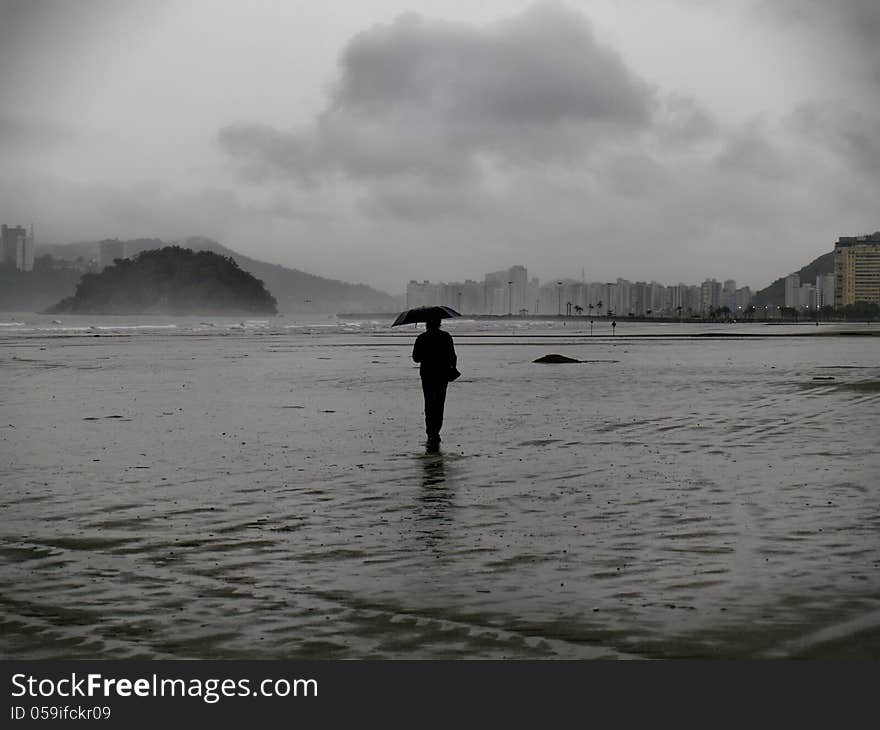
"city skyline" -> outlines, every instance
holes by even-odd
[[[481,280],[469,279],[459,282],[439,282],[411,280],[407,285],[406,304],[408,308],[437,305],[451,306],[463,314],[573,314],[633,316],[691,313],[705,314],[725,307],[732,313],[748,309],[752,300],[752,291],[748,286],[738,287],[732,278],[722,282],[710,277],[699,284],[686,284],[682,282],[672,285],[619,278],[611,282],[587,281],[584,272],[580,281],[568,277],[542,282],[536,277],[529,278],[527,268],[516,264],[508,269],[486,273]]]
[[[503,261],[517,261],[544,280],[585,268],[601,280],[701,281],[709,271],[760,287],[823,253],[839,233],[876,230],[876,201],[880,196],[880,100],[875,36],[880,6],[859,0],[835,3],[750,0],[742,3],[576,1],[535,3],[378,0],[305,8],[300,4],[195,0],[189,2],[10,0],[0,10],[0,78],[8,100],[0,117],[0,148],[10,173],[0,177],[0,220],[36,222],[40,240],[50,242],[155,237],[176,241],[192,235],[208,236],[256,258],[394,292],[410,278],[459,279]]]

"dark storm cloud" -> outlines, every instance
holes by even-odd
[[[666,98],[658,111],[657,118],[658,134],[664,142],[688,145],[697,142],[705,141],[716,137],[721,131],[718,120],[693,98],[676,94],[672,94]]]
[[[340,77],[325,108],[309,130],[288,132],[262,126],[239,124],[221,130],[220,144],[252,174],[279,175],[312,182],[334,172],[363,181],[411,176],[436,183],[457,182],[475,177],[486,160],[503,165],[528,166],[583,157],[598,141],[617,138],[650,125],[656,101],[654,91],[628,69],[618,55],[597,41],[585,16],[557,5],[539,5],[510,20],[482,28],[425,20],[415,15],[402,16],[390,25],[375,27],[351,39],[340,56]]]
[[[763,12],[774,16],[780,21],[794,26],[817,31],[825,36],[826,40],[830,37],[853,52],[861,53],[874,69],[880,68],[880,57],[877,52],[877,41],[880,36],[880,4],[875,0],[836,0],[832,3],[825,0],[764,0],[759,7]]]
[[[770,17],[787,28],[803,35],[810,45],[811,54],[821,59],[822,63],[839,69],[845,80],[865,84],[867,93],[876,95],[872,102],[878,102],[876,96],[880,94],[880,50],[877,43],[880,38],[880,2],[876,0],[837,0],[830,2],[823,0],[763,0],[759,6],[762,17]]]
[[[727,136],[722,150],[715,160],[715,164],[718,170],[725,172],[739,173],[762,179],[780,181],[790,180],[796,173],[797,166],[795,160],[788,156],[780,144],[774,141],[764,122],[753,121]]]
[[[840,0],[836,2],[824,2],[820,0],[766,0],[759,5],[765,18],[769,16],[789,30],[798,34],[808,46],[815,63],[838,80],[837,88],[817,89],[814,98],[799,105],[788,120],[792,132],[803,136],[812,144],[832,152],[848,167],[875,181],[880,181],[880,66],[880,2],[876,0]]]
[[[874,180],[880,182],[880,139],[877,134],[880,129],[880,113],[843,107],[833,103],[812,103],[801,105],[791,117],[791,127],[816,143],[835,152],[853,169]]]
[[[428,219],[438,219],[453,217],[458,220],[468,219],[473,221],[496,209],[496,203],[479,185],[471,184],[439,186],[414,178],[402,178],[387,182],[373,191],[371,195],[361,202],[360,209],[372,218],[390,218],[402,221],[419,222]]]

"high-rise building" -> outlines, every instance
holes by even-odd
[[[817,307],[830,306],[834,306],[834,274],[820,274],[816,276]]]
[[[723,285],[714,279],[708,279],[701,285],[687,285],[665,286],[657,282],[633,282],[620,278],[611,283],[587,282],[584,270],[579,280],[571,278],[553,279],[542,284],[537,278],[528,279],[526,267],[513,266],[507,269],[486,273],[483,281],[472,281],[443,283],[411,281],[407,287],[407,307],[444,305],[453,307],[463,314],[479,314],[502,315],[508,314],[579,315],[624,317],[628,315],[673,316],[689,317],[700,312],[706,314],[726,304],[734,316],[742,316],[751,303],[751,291],[747,286],[737,289],[735,280],[726,280]],[[801,292],[798,287],[796,297],[808,297],[800,305],[814,307],[816,298],[815,289],[811,286]]]
[[[840,237],[835,245],[834,254],[835,273],[834,286],[834,304],[838,307],[861,301],[880,303],[880,231],[871,234],[853,237]]]
[[[797,308],[799,305],[799,299],[800,279],[798,274],[791,274],[785,278],[784,287],[784,307]]]
[[[517,313],[524,309],[528,309],[527,301],[528,281],[528,273],[526,268],[520,265],[514,265],[509,270],[509,275],[508,282],[513,282],[510,286],[509,295],[512,301],[508,304],[512,313]]]
[[[721,302],[722,284],[714,279],[706,279],[701,286],[701,292],[700,307],[701,311],[705,313],[720,307]]]
[[[735,290],[735,306],[731,309],[738,314],[736,316],[741,316],[748,309],[751,304],[752,295],[749,287],[747,286]]]
[[[406,299],[406,304],[407,308],[413,308],[423,306],[430,306],[439,304],[439,296],[438,285],[430,282],[426,280],[422,282],[412,280],[407,284]]]
[[[29,271],[33,270],[34,254],[34,246],[33,235],[28,233],[24,226],[9,226],[4,224],[0,230],[0,235],[2,242],[2,263],[8,266],[12,266],[21,271]]]

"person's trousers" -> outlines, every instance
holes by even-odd
[[[445,401],[448,383],[447,379],[422,378],[422,387],[424,396],[426,432],[429,439],[438,439],[442,427]]]

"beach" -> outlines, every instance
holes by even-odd
[[[417,328],[323,317],[262,320],[7,316],[0,330],[4,394],[0,424],[0,576],[2,583],[0,654],[7,658],[560,658],[880,658],[880,505],[877,421],[880,410],[880,341],[876,325],[768,326],[619,323],[615,337],[603,321],[590,337],[583,324],[456,321],[445,326],[455,338],[462,377],[449,386],[440,453],[426,453],[418,368],[409,357]],[[551,366],[532,362],[551,352],[585,361]]]

